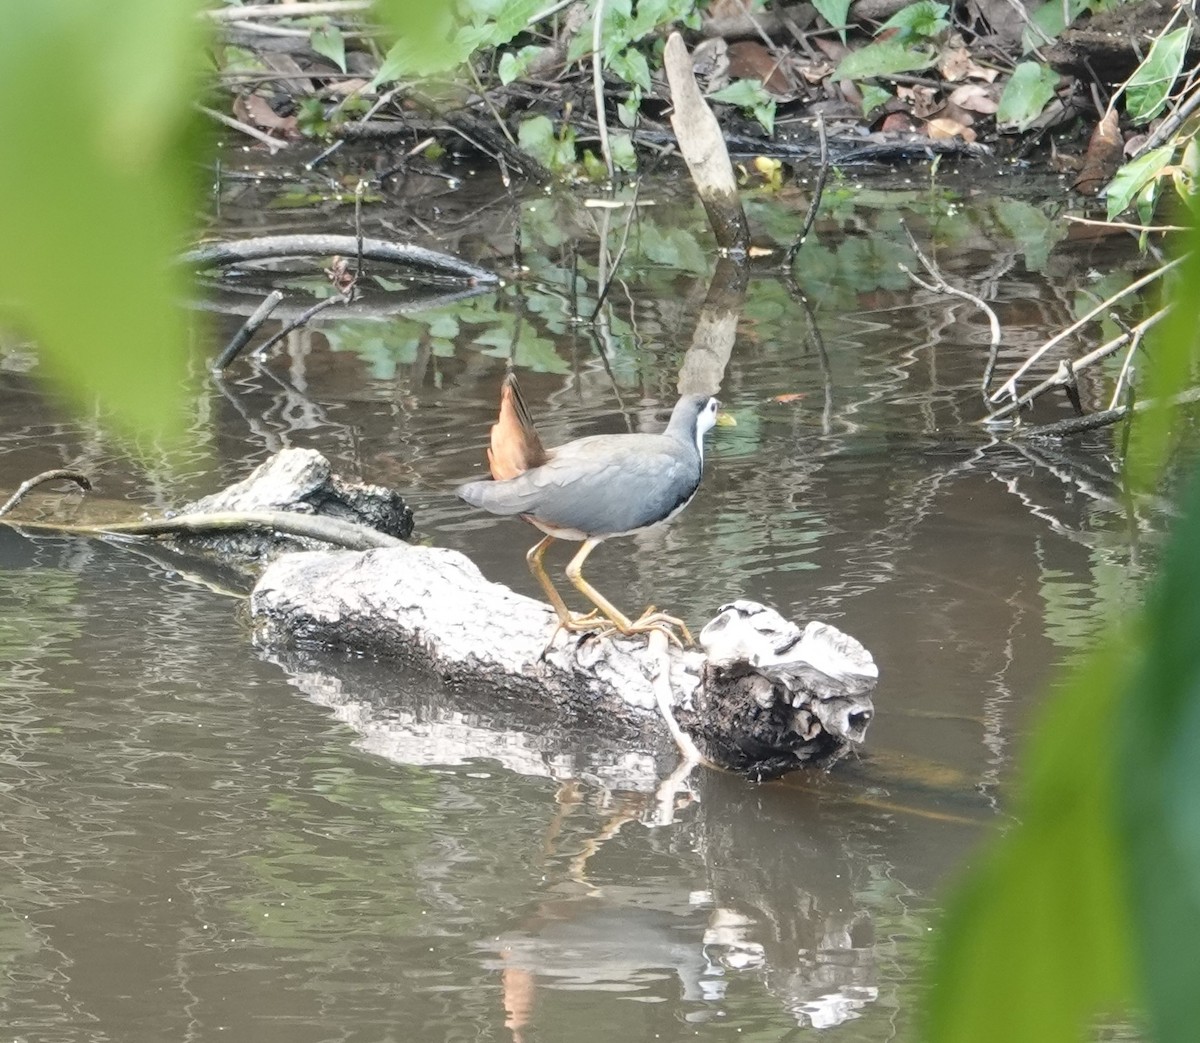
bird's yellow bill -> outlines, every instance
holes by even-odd
[[[715,418],[715,424],[719,427],[733,427],[737,426],[737,422],[732,413],[724,410],[719,410]]]

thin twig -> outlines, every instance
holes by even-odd
[[[898,265],[913,282],[932,292],[940,292],[960,297],[972,303],[988,317],[990,330],[989,359],[985,369],[982,381],[982,390],[986,394],[992,378],[1002,337],[1001,326],[994,310],[981,298],[948,283],[933,263],[920,248],[906,223],[901,222],[913,251],[924,268],[934,280],[933,284],[928,283],[917,276],[903,264]]]
[[[0,516],[5,515],[17,506],[26,495],[35,488],[50,481],[61,480],[71,481],[86,492],[92,490],[92,484],[88,477],[80,472],[64,469],[55,469],[43,472],[23,482],[18,488],[0,508]]]
[[[294,28],[262,24],[257,22],[247,21],[231,21],[225,23],[229,28],[264,36],[296,38],[310,38],[312,34],[311,29]],[[368,38],[378,35],[377,30],[354,30],[346,29],[341,31],[345,39]]]
[[[368,11],[372,6],[371,0],[311,0],[311,2],[301,2],[224,7],[200,12],[201,16],[216,22],[228,22],[249,19],[272,19],[299,18],[325,14],[332,15]]]
[[[1032,366],[1038,360],[1073,333],[1094,319],[1122,297],[1142,288],[1182,264],[1188,255],[1183,255],[1140,278],[1101,303],[1075,322],[1048,340],[1023,363],[1001,388],[991,395],[989,400],[993,405],[1006,397],[1016,398],[1016,383]]]
[[[1078,371],[1111,354],[1133,339],[1141,337],[1168,314],[1170,309],[1164,307],[1124,333],[1076,360],[1070,362],[1062,361],[1054,374],[1027,392],[990,413],[982,422],[992,423],[1003,419],[1027,405],[1042,394],[1055,387],[1066,385]]]
[[[283,292],[274,289],[251,314],[231,339],[211,367],[213,373],[220,373],[232,362],[283,299]]]
[[[1132,333],[1129,346],[1124,360],[1116,381],[1113,394],[1110,400],[1110,409],[1117,407],[1120,399],[1131,378],[1133,357],[1143,339],[1141,331]]]
[[[589,319],[589,323],[595,323],[612,285],[616,278],[616,274],[627,247],[630,230],[633,222],[638,212],[638,191],[640,187],[640,180],[634,183],[634,193],[628,208],[629,212],[624,227],[621,241],[616,255],[611,264],[609,277],[601,288],[595,307]]]
[[[505,122],[489,97],[486,89],[480,80],[472,62],[468,60],[466,64],[478,95],[493,118],[502,134],[513,148],[519,147]]]
[[[595,104],[600,146],[610,185],[615,179],[615,170],[609,142],[607,120],[604,103],[604,87],[602,67],[603,58],[602,45],[602,26],[605,0],[596,0],[593,15],[592,63],[594,100]]]
[[[1142,233],[1154,233],[1185,232],[1190,230],[1187,226],[1171,225],[1143,225],[1135,223],[1084,218],[1076,215],[1063,215],[1063,219],[1070,222],[1093,227],[1111,228],[1135,231]]]
[[[790,270],[798,251],[805,241],[815,222],[819,209],[830,166],[829,161],[827,136],[823,114],[818,113],[816,121],[820,147],[820,166],[812,199],[801,230],[790,246],[781,264],[781,268]]]
[[[193,103],[193,109],[227,126],[251,137],[266,145],[273,153],[289,146],[288,142],[270,136],[250,125],[218,111],[198,103]]]
[[[544,20],[554,15],[575,3],[578,0],[561,0],[548,8],[535,14],[527,20],[525,28],[530,28]]]
[[[346,305],[349,301],[349,297],[339,294],[320,301],[303,312],[274,335],[252,352],[255,359],[262,359],[273,346],[292,332],[305,325],[314,317],[322,311],[336,305]]]
[[[356,186],[355,197],[355,225],[356,247],[356,263],[354,279],[355,283],[361,278],[363,267],[363,236],[361,219],[362,215],[362,204],[364,192],[368,182],[360,178]]]

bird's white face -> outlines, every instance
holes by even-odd
[[[697,416],[696,425],[696,442],[698,451],[703,463],[703,440],[706,433],[714,427],[720,406],[718,399],[710,396]]]

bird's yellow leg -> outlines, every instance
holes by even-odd
[[[572,616],[564,601],[550,579],[544,567],[543,558],[546,551],[554,541],[554,537],[547,535],[528,551],[526,557],[528,566],[549,600],[559,619],[559,627],[569,630],[594,629],[594,624],[597,613],[593,611],[586,616]]]
[[[686,645],[693,646],[697,643],[683,620],[662,612],[658,612],[652,605],[636,620],[632,622],[631,627],[634,632],[642,632],[654,629],[664,629],[668,637],[677,641],[673,632],[668,628],[678,628]]]
[[[615,630],[626,636],[660,629],[673,643],[683,646],[671,627],[679,627],[689,644],[694,644],[691,634],[681,620],[650,608],[636,621],[632,621],[617,609],[582,577],[582,567],[590,553],[602,541],[588,538],[567,567],[566,572],[573,585],[609,620]]]
[[[583,578],[582,567],[588,556],[601,541],[593,538],[586,539],[581,548],[572,559],[566,569],[566,574],[574,586],[622,633],[628,633],[632,622]]]
[[[529,569],[545,593],[554,609],[562,625],[569,624],[571,617],[568,608],[547,574],[542,561],[544,555],[549,546],[554,542],[554,537],[547,535],[527,552],[526,558]]]

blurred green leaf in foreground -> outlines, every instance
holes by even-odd
[[[7,4],[0,39],[0,190],[0,324],[32,336],[39,344],[44,372],[85,409],[98,411],[120,429],[171,439],[184,432],[186,318],[180,306],[186,290],[185,276],[171,260],[187,242],[197,199],[196,141],[190,107],[196,86],[194,74],[203,56],[203,28],[191,2],[152,0],[39,0]]]
[[[1193,475],[1190,494],[1145,608],[1135,620],[1113,625],[1086,661],[1073,671],[1048,706],[1029,744],[1014,812],[1018,822],[978,859],[949,907],[933,964],[927,1037],[931,1043],[1060,1043],[1093,1038],[1095,1024],[1141,1009],[1147,1016],[1151,1038],[1161,1043],[1193,1043],[1200,1025],[1200,991],[1195,985],[1196,947],[1200,932],[1200,476]],[[1187,291],[1200,280],[1200,237],[1193,234],[1192,252],[1174,288],[1175,309],[1143,357],[1142,398],[1165,401],[1194,382],[1197,371],[1197,302]],[[1166,407],[1139,414],[1132,432],[1125,476],[1134,489],[1154,489],[1177,445],[1181,413]]]

